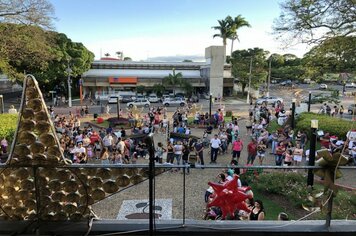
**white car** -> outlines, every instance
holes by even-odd
[[[149,95],[148,100],[150,101],[148,102],[155,103],[156,103],[160,101],[160,99],[155,95]]]
[[[169,106],[178,106],[178,105],[183,107],[184,106],[187,104],[185,100],[180,98],[176,98],[170,99],[172,98],[168,98],[164,100],[162,101],[164,102],[162,102],[164,106],[168,107]]]
[[[283,99],[279,97],[272,96],[266,97],[267,96],[259,98],[256,100],[256,104],[260,105],[265,102],[265,103],[270,104],[274,104],[278,102],[279,101],[281,103],[283,103]]]
[[[319,87],[319,89],[327,89],[329,87],[325,84],[320,84]]]
[[[127,103],[127,106],[130,108],[134,107],[132,106],[137,106],[137,107],[141,106],[148,107],[150,106],[150,102],[146,99],[136,99],[136,101]]]
[[[356,88],[356,84],[352,82],[350,83],[346,83],[345,86],[347,88]]]
[[[108,103],[111,104],[116,104],[117,103],[117,99],[118,97],[120,102],[122,99],[122,97],[118,95],[110,95],[108,99]]]

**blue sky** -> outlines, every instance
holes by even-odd
[[[222,45],[222,40],[218,38],[213,39],[212,35],[216,33],[211,27],[217,25],[217,19],[224,19],[227,15],[236,16],[241,14],[253,27],[241,29],[238,33],[241,41],[234,44],[234,49],[245,49],[253,47],[260,47],[275,53],[291,53],[301,56],[306,52],[306,47],[302,45],[284,50],[281,49],[281,43],[276,42],[271,34],[273,21],[280,13],[278,0],[125,0],[74,0],[50,0],[54,6],[57,19],[55,23],[56,30],[65,34],[74,41],[81,42],[99,58],[101,54],[109,53],[113,56],[116,51],[123,51],[125,56],[129,56],[134,60],[152,60],[170,57],[200,59],[204,57],[204,48],[213,45]],[[230,53],[230,44],[226,52]]]

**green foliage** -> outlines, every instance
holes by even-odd
[[[313,204],[307,199],[310,194],[308,188],[306,188],[306,178],[301,174],[290,172],[272,172],[259,175],[259,182],[253,182],[252,187],[253,190],[260,195],[266,194],[267,195],[272,194],[283,197],[289,201],[292,207],[301,208],[302,204],[306,206],[313,206]],[[355,215],[352,214],[356,211],[356,194],[352,192],[347,192],[340,189],[333,201],[332,219],[356,219]],[[324,205],[323,213],[320,213],[313,216],[314,219],[325,219],[326,213]],[[323,186],[315,184],[313,193],[311,194],[322,192]],[[325,195],[321,199],[324,203],[329,195]],[[265,199],[261,196],[258,196],[264,203]]]
[[[274,29],[278,36],[284,38],[287,44],[293,45],[297,42],[312,44],[318,43],[335,36],[342,36],[353,35],[356,31],[355,24],[356,20],[355,5],[355,1],[351,0],[340,1],[336,0],[284,0],[280,5],[282,11],[278,19],[274,23]]]
[[[314,47],[307,53],[303,59],[304,65],[308,68],[316,69],[319,74],[327,73],[336,73],[347,72],[352,73],[356,71],[355,67],[356,61],[354,56],[356,52],[356,36],[340,37],[342,36],[329,39],[325,41],[321,44]]]
[[[252,69],[253,67],[251,78],[251,87],[258,87],[262,82],[266,80],[267,76],[267,72],[266,67],[267,67],[267,63],[266,59],[269,52],[263,49],[259,48],[252,48],[254,49],[242,50],[237,50],[232,53],[232,60],[231,58],[232,66],[232,75],[237,78],[242,87],[243,93],[245,88],[248,84],[249,80],[250,62],[252,57]]]
[[[266,173],[259,175],[259,181],[254,183],[254,188],[262,192],[267,192],[272,194],[276,194],[287,197],[294,206],[295,207],[301,207],[302,204],[306,204],[308,202],[307,198],[308,192],[306,186],[305,188],[306,183],[306,179],[301,175],[297,173],[289,172],[274,172],[270,173]]]
[[[227,110],[225,114],[226,117],[231,117],[233,113],[231,110]]]
[[[18,114],[0,114],[0,138],[1,140],[4,136],[10,142],[12,142],[17,125]]]
[[[142,85],[138,85],[136,88],[136,92],[139,94],[143,94],[146,90],[146,87]]]
[[[324,115],[312,113],[302,113],[297,117],[296,128],[298,130],[306,130],[304,131],[310,132],[310,130],[311,120],[314,119],[318,120],[319,128],[319,129],[325,131],[323,132],[328,132],[332,135],[335,135],[342,139],[345,139],[347,132],[351,129],[352,125],[352,121],[349,121]],[[310,137],[310,133],[309,132],[309,137]]]

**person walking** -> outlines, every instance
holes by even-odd
[[[204,147],[203,143],[201,139],[200,139],[195,143],[194,147],[195,151],[201,165],[204,165],[204,160],[203,153]]]
[[[251,139],[251,140],[247,147],[248,154],[247,165],[249,164],[253,165],[253,163],[257,154],[257,143],[255,139]]]
[[[217,159],[218,152],[221,145],[221,143],[220,139],[219,139],[217,134],[216,134],[213,136],[215,137],[210,140],[211,150],[211,160],[210,164],[215,164]]]
[[[237,160],[235,161],[239,162],[240,155],[243,148],[243,143],[240,137],[236,137],[238,138],[232,143],[232,160]]]

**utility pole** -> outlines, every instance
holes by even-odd
[[[269,61],[269,70],[267,84],[267,91],[266,95],[267,97],[270,96],[270,88],[271,72],[271,68],[272,56],[271,54]]]
[[[252,64],[253,58],[251,57],[250,61],[249,76],[248,91],[246,103],[249,104],[250,102],[250,92],[251,84],[252,68]]]
[[[71,80],[70,76],[72,71],[70,67],[70,59],[68,59],[68,63],[66,71],[68,75],[67,81],[68,87],[68,105],[71,109],[72,106],[72,102],[71,89]]]

